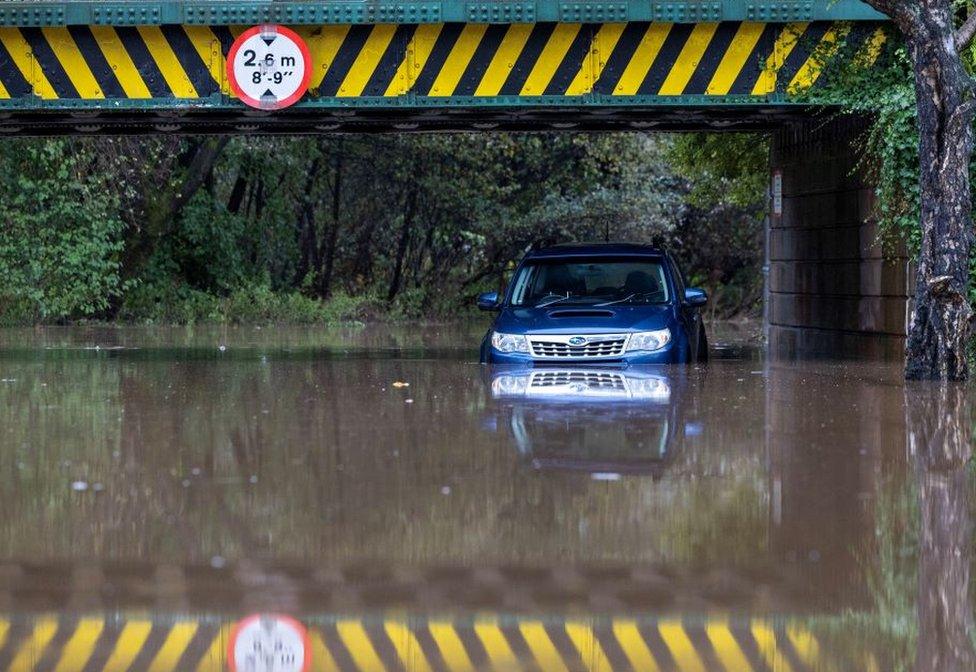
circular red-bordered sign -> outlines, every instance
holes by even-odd
[[[231,672],[254,669],[267,670],[275,672],[309,672],[311,665],[311,649],[308,631],[300,622],[289,616],[277,614],[254,614],[243,619],[234,625],[229,638],[227,657],[228,666]]]
[[[235,40],[229,51],[226,64],[228,80],[232,91],[243,102],[252,107],[264,110],[278,110],[292,105],[302,98],[308,88],[312,69],[310,52],[304,40],[291,29],[277,25],[259,25],[248,29]]]

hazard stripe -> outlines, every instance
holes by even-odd
[[[28,45],[34,61],[50,84],[55,98],[76,98],[80,95],[64,70],[71,64],[62,64],[44,36],[41,28],[22,28],[21,32],[25,41]]]
[[[718,23],[699,23],[694,25],[687,37],[680,51],[669,68],[667,75],[657,91],[658,95],[681,95],[697,70],[707,48],[718,27]],[[662,54],[667,53],[667,43],[662,50]],[[672,31],[672,36],[677,36],[680,31]],[[681,32],[687,24],[683,24]]]
[[[84,26],[72,26],[67,29],[79,52],[80,56],[88,66],[102,97],[115,98],[125,97],[126,93],[112,67],[99,48],[97,40],[90,27]],[[71,73],[70,67],[67,72]],[[84,92],[81,97],[85,97]]]
[[[594,25],[584,25],[577,33],[563,54],[560,62],[553,73],[545,87],[543,93],[547,95],[561,95],[568,92],[569,88],[577,79],[592,71],[590,55],[590,46],[593,42]]]
[[[470,61],[459,79],[454,91],[454,96],[471,96],[476,94],[479,84],[483,81],[491,62],[503,43],[505,37],[509,27],[501,24],[488,25],[481,39],[471,57]]]
[[[730,92],[738,74],[747,66],[748,60],[764,32],[765,24],[750,22],[743,22],[738,27],[736,33],[721,58],[705,91],[709,95],[725,95]]]
[[[481,81],[475,91],[475,96],[497,96],[514,68],[519,56],[527,43],[533,31],[533,26],[529,24],[515,24],[507,27],[504,37],[487,66]]]
[[[368,636],[361,622],[345,620],[337,623],[336,628],[342,642],[352,658],[357,668],[362,671],[377,672],[387,670],[377,653],[373,643]]]
[[[430,50],[428,55],[413,84],[410,91],[419,95],[428,95],[433,87],[434,83],[461,34],[464,28],[463,24],[451,23],[443,26]]]
[[[565,628],[568,635],[580,656],[588,672],[613,672],[613,668],[603,648],[596,637],[591,627],[585,623],[571,621],[566,623]]]
[[[673,659],[681,672],[705,672],[705,666],[699,653],[693,645],[680,621],[663,621],[658,624],[658,630]]]
[[[44,99],[56,99],[57,95],[44,73],[36,67],[32,55],[32,50],[19,29],[15,28],[0,28],[0,43],[4,48],[19,75],[28,85],[34,94]],[[9,81],[4,81],[5,87],[14,92],[14,87],[9,85]]]
[[[668,33],[647,74],[638,89],[638,93],[644,95],[655,95],[661,93],[664,88],[673,89],[676,83],[680,82],[682,87],[692,72],[688,68],[687,57],[685,63],[679,65],[679,60],[684,52],[689,40],[698,29],[697,24],[674,24]],[[698,48],[702,35],[698,34],[689,54]],[[677,95],[673,90],[665,90],[661,95]],[[712,27],[704,30],[713,30]],[[676,93],[681,93],[679,88]]]
[[[351,27],[336,52],[318,88],[319,95],[330,97],[339,95],[341,86],[367,41],[373,27],[366,25],[356,25]]]
[[[411,41],[417,27],[412,25],[397,25],[395,33],[363,91],[364,96],[384,96],[393,84],[393,79],[396,75],[400,64],[406,61],[406,49]]]
[[[154,60],[168,87],[176,98],[198,98],[199,94],[194,86],[189,73],[182,69],[182,65],[170,46],[163,32],[163,28],[155,26],[139,26],[137,30],[147,48],[152,55]]]
[[[813,86],[816,82],[828,61],[838,50],[850,29],[850,24],[840,23],[826,29],[818,44],[812,49],[808,57],[799,68],[787,87],[787,91],[791,93],[801,92]]]
[[[802,90],[818,84],[827,61],[839,53],[872,65],[886,37],[881,24],[836,22],[772,24],[749,22],[683,24],[655,23],[601,24],[543,23],[531,24],[401,24],[305,26],[298,29],[308,43],[311,56],[310,98],[348,99],[410,96],[431,98],[515,96],[530,99],[539,96],[680,96],[768,95]],[[205,98],[221,92],[231,96],[224,72],[226,55],[241,26],[136,26],[132,27],[0,28],[0,98],[21,98],[33,92],[43,99],[87,99]]]
[[[658,672],[661,668],[641,634],[635,622],[631,620],[618,620],[613,623],[613,632],[620,647],[626,656],[632,668],[636,670],[644,670],[648,672]]]
[[[616,23],[602,25],[594,36],[592,48],[595,54],[591,62],[591,67],[582,69],[570,84],[566,91],[566,95],[581,95],[594,88],[601,77],[617,44],[627,28],[627,24]]]
[[[42,657],[46,649],[58,630],[58,621],[50,617],[36,621],[29,637],[21,643],[20,647],[7,669],[11,672],[29,672],[33,670],[36,664]]]
[[[183,73],[184,79],[188,80],[197,96],[207,96],[216,92],[219,79],[215,79],[209,63],[210,54],[206,51],[206,56],[202,56],[196,45],[192,42],[182,26],[161,26],[161,31]]]
[[[482,620],[474,624],[474,631],[483,647],[493,669],[504,670],[516,669],[518,664],[516,656],[505,636],[496,623],[491,621]]]
[[[346,618],[308,626],[312,669],[330,672],[404,670],[413,672],[535,669],[598,672],[629,668],[649,672],[671,669],[682,672],[717,669],[739,672],[803,672],[816,669],[863,669],[866,660],[885,670],[885,652],[855,647],[845,654],[826,654],[812,631],[798,622],[772,624],[761,619],[730,621],[720,617],[688,622],[676,619],[638,622],[627,618],[604,620],[507,618],[504,626],[489,616],[472,621],[393,617],[373,620]],[[182,619],[165,623],[83,616],[77,619],[41,617],[34,620],[0,618],[0,669],[24,672],[121,671],[129,670],[214,672],[227,669],[227,655],[233,623]]]
[[[725,54],[729,52],[732,43],[742,24],[737,25],[733,23],[726,22],[718,24],[701,55],[700,61],[685,85],[682,93],[688,95],[701,95],[705,93]]]
[[[147,672],[171,672],[176,669],[184,653],[197,630],[198,624],[191,622],[181,622],[173,625],[161,647],[148,667]]]
[[[664,44],[672,28],[672,24],[664,23],[656,23],[647,25],[638,42],[632,45],[626,44],[619,45],[618,49],[632,48],[633,53],[628,55],[624,68],[611,92],[617,95],[633,95],[637,94]]]
[[[0,83],[4,88],[7,97],[20,97],[29,95],[31,92],[31,86],[28,80],[21,71],[8,50],[4,38],[4,30],[0,28]]]
[[[398,622],[387,622],[385,626],[386,632],[398,655],[403,667],[416,672],[432,672],[432,669],[415,635],[409,628]]]
[[[772,93],[776,90],[778,81],[789,82],[799,65],[806,60],[807,55],[800,47],[801,43],[809,39],[805,34],[812,24],[804,22],[799,22],[785,25],[776,37],[770,53],[767,57],[763,69],[752,90],[753,95],[760,95]]]
[[[474,672],[474,668],[468,654],[452,624],[448,622],[437,621],[428,624],[428,628],[439,649],[441,656],[450,672]]]
[[[527,81],[556,28],[556,24],[548,23],[542,23],[534,25],[523,47],[515,60],[510,72],[499,90],[499,95],[506,95],[515,96],[521,93]]]
[[[90,63],[82,54],[70,32],[67,28],[42,28],[40,32],[44,41],[50,50],[50,54],[56,62],[56,67],[51,67],[56,73],[57,80],[63,76],[69,81],[73,90],[73,95],[62,95],[62,97],[76,97],[92,99],[98,99],[106,97],[102,89],[92,72]]]
[[[452,96],[465,70],[469,65],[487,29],[485,24],[469,24],[464,26],[450,50],[445,61],[430,88],[429,95],[434,96]]]
[[[335,64],[335,60],[349,33],[350,26],[346,25],[324,27],[305,37],[314,64],[321,64],[313,68],[309,87],[319,95],[334,95],[334,91],[328,94],[321,90],[326,72],[331,71]],[[225,56],[229,52],[230,46],[224,44],[225,40],[221,38],[222,51]],[[226,29],[226,35],[232,43],[233,37],[230,31]],[[335,86],[337,91],[339,79],[335,79]]]
[[[398,27],[394,25],[375,25],[369,32],[341,84],[337,96],[342,97],[357,97],[362,96],[370,79],[376,72],[379,65],[390,46]],[[386,86],[381,89],[385,90]]]
[[[524,96],[544,94],[557,69],[571,47],[581,28],[581,24],[556,24],[521,88],[520,94]]]
[[[388,97],[403,95],[410,89],[412,83],[423,69],[433,49],[442,27],[440,24],[423,24],[416,27],[407,45],[405,56],[398,66],[391,81],[384,94]]]

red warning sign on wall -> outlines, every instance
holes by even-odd
[[[255,614],[244,619],[236,624],[230,635],[228,649],[228,665],[231,672],[308,672],[311,664],[310,643],[307,629],[295,619],[287,616],[272,614]]]
[[[249,106],[265,110],[281,109],[297,103],[307,91],[312,70],[310,53],[307,45],[297,33],[285,27],[277,25],[262,25],[252,27],[239,36],[230,49],[227,60],[227,74],[231,89],[238,98]]]

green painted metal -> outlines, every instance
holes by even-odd
[[[716,109],[737,106],[744,108],[774,107],[803,109],[809,107],[809,103],[797,101],[784,94],[776,93],[763,96],[741,95],[680,95],[662,96],[656,95],[606,96],[594,94],[573,97],[561,96],[547,96],[527,97],[515,96],[430,98],[406,96],[390,98],[376,97],[304,99],[294,107],[301,110],[321,110],[341,114],[344,109],[349,111],[375,109],[408,111],[457,109],[508,110],[540,110],[545,108],[626,110],[684,108]],[[219,94],[207,97],[191,100],[172,98],[100,100],[82,99],[62,99],[45,100],[35,96],[17,99],[0,99],[0,109],[22,110],[27,99],[32,111],[74,111],[109,112],[151,110],[172,110],[186,113],[207,110],[240,112],[242,108],[238,101]],[[256,117],[267,116],[268,113],[259,113]]]
[[[115,2],[26,0],[0,0],[0,26],[31,27],[78,25],[103,25],[122,26],[176,24],[201,25],[248,25],[271,22],[295,25],[342,24],[473,22],[484,23],[529,23],[542,21],[593,22],[662,21],[684,23],[711,21],[756,21],[777,22],[823,20],[877,21],[887,18],[859,0],[645,0],[580,1],[576,0],[473,0],[312,0],[289,2],[270,0],[239,1],[235,0],[132,0]]]

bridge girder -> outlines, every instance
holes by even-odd
[[[794,2],[554,2],[403,2],[338,0],[331,2],[0,2],[0,134],[87,134],[133,132],[353,132],[500,128],[516,130],[592,129],[760,128],[806,112],[790,95],[820,83],[826,55],[843,52],[872,62],[888,34],[875,12],[854,0]],[[313,72],[308,94],[293,110],[271,114],[255,113],[236,100],[227,81],[225,59],[233,41],[248,25],[271,21],[290,24],[309,44]]]

